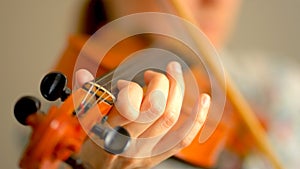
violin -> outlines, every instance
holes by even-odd
[[[33,131],[27,149],[26,149],[20,162],[20,167],[29,169],[40,168],[56,168],[62,160],[74,167],[83,167],[83,164],[74,163],[74,159],[69,156],[80,151],[81,147],[87,136],[85,129],[103,141],[105,150],[114,154],[119,154],[126,150],[130,142],[130,134],[124,128],[119,126],[112,128],[104,125],[108,113],[112,107],[115,99],[111,92],[99,85],[97,81],[93,82],[88,82],[79,89],[71,94],[70,89],[66,87],[66,77],[62,74],[58,72],[53,72],[46,75],[42,80],[40,89],[43,97],[50,101],[54,101],[60,99],[65,102],[59,107],[52,106],[46,115],[38,111],[41,105],[39,100],[31,96],[25,96],[19,99],[15,105],[14,112],[16,119],[22,124],[31,126]],[[82,119],[79,122],[78,118]],[[85,128],[82,127],[84,124]]]
[[[70,88],[73,78],[73,71],[77,58],[69,56],[77,55],[90,36],[81,36],[77,37],[72,37],[68,40],[70,45],[62,56],[54,69],[64,73],[65,75],[57,72],[46,75],[42,81],[40,89],[42,94],[47,100],[52,101],[59,99],[65,102],[60,106],[52,106],[46,114],[39,112],[40,106],[40,102],[35,98],[30,96],[26,96],[22,98],[16,103],[14,112],[17,119],[20,123],[31,126],[33,130],[27,147],[20,162],[20,167],[25,169],[46,168],[57,168],[60,162],[64,161],[74,168],[89,168],[83,163],[75,157],[90,134],[91,135],[103,141],[103,149],[113,154],[119,154],[125,151],[130,144],[130,133],[120,126],[112,128],[104,124],[108,114],[114,105],[115,96],[108,89],[97,83],[97,79],[93,82],[89,82],[77,90],[71,93]],[[200,145],[196,139],[192,144],[174,156],[192,164],[210,168],[216,165],[218,155],[225,145],[229,143],[231,135],[236,137],[238,121],[242,120],[254,139],[254,141],[266,156],[270,158],[276,168],[282,168],[265,138],[264,133],[259,124],[257,119],[244,101],[243,97],[238,93],[230,80],[227,84],[228,89],[226,94],[230,101],[225,105],[235,110],[227,114],[227,119],[220,122],[216,129],[208,140]],[[106,57],[102,60],[102,64],[97,73],[97,77],[103,77],[104,74],[114,69],[129,54],[149,46],[149,41],[132,40],[128,39],[123,41],[116,47],[108,53]],[[173,0],[173,4],[179,15],[195,23],[194,19],[186,13],[181,2]],[[86,62],[96,62],[94,57],[87,57]],[[246,112],[243,114],[233,114],[234,111],[239,112]],[[114,140],[120,140],[116,146]],[[82,123],[89,127],[83,128]],[[214,69],[214,63],[209,64]],[[71,79],[67,81],[66,76]],[[218,77],[218,73],[214,73]],[[84,99],[87,97],[91,99]]]

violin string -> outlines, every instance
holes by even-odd
[[[92,95],[91,94],[90,96],[91,92],[95,86],[96,83],[100,85],[99,82],[104,78],[106,78],[110,76],[113,72],[114,71],[110,72],[104,76],[100,78],[93,83],[90,84],[92,84],[89,88],[81,102],[82,106],[80,104],[79,114],[80,115],[82,111],[83,110],[87,107],[90,102],[93,104],[91,105],[93,106],[97,103],[98,99],[92,103],[93,102],[91,101],[95,96],[97,92],[98,92],[100,88],[97,88],[96,91],[94,91]],[[107,85],[110,81],[106,84]],[[101,94],[100,98],[102,96]],[[106,97],[105,99],[107,99]]]
[[[111,83],[110,86],[111,84],[111,89],[114,89],[116,86],[115,87],[116,83],[112,83],[112,82],[117,80],[116,79],[120,80],[122,76],[123,77],[130,77],[128,76],[132,74],[132,72],[128,71],[124,71],[122,72],[118,73],[120,72],[118,72],[117,76],[111,77],[111,80],[110,80],[103,84],[100,83],[104,78],[101,78],[96,81],[96,83],[102,86],[106,86],[110,85],[108,84]],[[113,71],[109,73],[111,74],[110,75],[114,73],[114,71]],[[107,77],[109,76],[104,77],[106,78]]]
[[[120,77],[127,77],[132,73],[129,71],[120,71],[117,76],[113,77],[112,75],[116,72],[114,71],[110,71],[110,72],[103,76],[96,79],[95,80],[92,84],[88,91],[86,98],[88,97],[89,93],[95,85],[94,83],[95,83],[103,87],[104,87],[110,92],[117,88],[116,83],[112,83],[113,81],[117,81],[114,79],[120,79]],[[96,92],[93,93],[93,95],[91,95],[85,105],[86,107],[87,105],[99,90],[99,88],[97,88]],[[100,83],[106,78],[111,78],[106,83],[102,84]],[[100,100],[98,99],[92,104],[94,105]],[[82,101],[86,101],[88,99],[86,99]],[[109,86],[110,84],[110,88],[108,88]],[[107,96],[105,99],[108,98]],[[110,94],[112,94],[111,92]],[[117,97],[116,95],[115,97]]]
[[[105,75],[100,77],[95,80],[95,84],[96,83],[102,86],[106,86],[110,83],[116,79],[120,79],[120,77],[127,77],[132,73],[129,69],[133,67],[138,63],[134,62],[130,62],[128,63],[127,61],[126,65],[127,63],[126,67],[126,71],[122,71],[119,69],[117,76],[114,77],[114,79],[113,78],[113,74],[117,71],[115,71],[116,69],[111,71]],[[103,84],[100,84],[100,82],[104,79],[106,78],[110,78],[110,80]],[[124,65],[123,66],[124,68]]]
[[[90,107],[92,107],[99,103],[102,103],[103,102],[111,96],[108,95],[107,97],[103,97],[107,92],[108,91],[104,91],[104,93],[97,99],[93,102],[91,101],[99,90],[100,90],[100,88],[96,88],[98,89],[93,93],[94,94],[90,96],[88,101],[82,103],[84,103],[84,104],[81,108],[81,110],[79,116],[80,116],[83,114],[85,114],[85,111],[83,111],[83,113],[81,114],[83,108],[83,110],[84,110],[87,105],[90,103],[91,103]],[[93,85],[94,87],[94,84]]]
[[[89,99],[87,101],[85,100],[82,101],[83,105],[81,109],[85,109],[89,102],[90,103],[91,102],[93,106],[94,105],[95,105],[96,102],[97,104],[96,100],[93,104],[91,101],[93,99],[98,91],[99,91],[99,88],[97,88],[96,91],[95,90],[91,96],[90,93],[91,92],[87,92],[86,95],[86,99],[89,95]],[[89,90],[88,91],[92,91],[93,87],[94,89],[95,83],[92,83],[92,84]]]
[[[88,95],[92,90],[92,89],[94,86],[94,84],[92,84],[88,91],[87,92],[87,93],[82,101],[83,102],[85,102],[86,101],[88,96],[90,95]]]
[[[94,81],[91,86],[86,94],[86,95],[82,101],[81,104],[83,104],[82,108],[81,106],[81,110],[85,108],[89,105],[90,102],[91,104],[90,106],[92,107],[98,103],[100,103],[109,98],[109,96],[105,97],[103,97],[106,93],[107,95],[107,91],[105,91],[99,96],[98,97],[93,103],[92,100],[100,90],[99,86],[93,93],[91,96],[90,93],[95,86],[96,83]]]
[[[81,102],[81,104],[82,104],[84,105],[80,108],[83,109],[84,109],[93,98],[99,90],[99,88],[97,88],[97,89],[91,96],[90,94],[92,90],[95,86],[95,83],[99,84],[100,86],[99,82],[103,79],[108,77],[112,75],[111,74],[114,72],[112,71],[108,73],[102,77],[98,79],[97,80],[96,78],[94,83],[90,83],[92,84],[89,88]],[[94,106],[96,102],[97,104],[97,99],[93,104]],[[106,84],[107,85],[109,82]]]
[[[92,84],[89,88],[86,94],[86,95],[82,101],[82,102],[80,103],[84,105],[80,108],[83,109],[85,109],[88,104],[89,103],[93,104],[90,106],[93,106],[98,103],[102,96],[106,93],[107,93],[106,91],[97,99],[93,102],[91,101],[95,96],[97,92],[98,92],[100,88],[97,88],[96,91],[95,90],[91,96],[90,93],[93,89],[95,86],[95,84],[97,84],[103,87],[109,91],[110,92],[114,91],[113,90],[117,89],[117,84],[112,82],[117,80],[115,79],[120,79],[120,77],[129,77],[129,75],[133,72],[127,70],[125,71],[118,71],[117,77],[116,75],[114,78],[113,74],[115,73],[115,70],[109,72],[103,76],[96,78]],[[136,64],[135,62],[131,62],[128,66],[127,64],[127,68],[131,68],[132,67]],[[101,81],[105,81],[106,79],[110,79],[109,80],[102,84],[101,85]],[[108,95],[104,100],[110,97]],[[102,100],[103,102],[103,97]],[[111,94],[113,93],[109,93]],[[116,95],[115,97],[117,97]]]

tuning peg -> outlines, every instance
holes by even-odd
[[[42,96],[46,99],[50,101],[54,101],[58,99],[59,97],[63,101],[71,94],[71,90],[70,89],[66,87],[67,81],[67,80],[66,76],[61,73],[57,72],[52,72],[48,74],[42,79],[40,86],[40,89]]]
[[[27,117],[30,115],[35,113],[40,109],[41,105],[40,101],[36,98],[31,96],[25,96],[21,98],[16,102],[16,103],[14,107],[14,114],[17,121],[24,125],[27,125],[26,122]]]
[[[131,139],[130,135],[126,129],[120,126],[118,126],[108,132],[107,133],[104,140],[104,146],[105,150],[111,153],[116,154],[120,154],[126,150],[129,147]]]
[[[99,137],[99,138],[104,140],[104,149],[110,153],[115,154],[119,154],[123,152],[129,147],[131,139],[130,135],[126,129],[120,126],[115,127],[114,129],[106,128],[101,125],[95,125],[92,129],[91,131]]]

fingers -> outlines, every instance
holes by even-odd
[[[126,151],[126,154],[150,160],[152,166],[173,155],[183,148],[189,145],[198,133],[205,122],[210,103],[210,97],[204,93],[195,104],[191,103],[192,110],[187,113],[180,113],[183,109],[182,105],[185,89],[181,66],[176,62],[171,62],[167,67],[166,75],[151,71],[145,72],[145,82],[147,86],[145,94],[142,89],[137,83],[120,80],[117,84],[119,91],[115,105],[111,112],[109,114],[108,123],[113,126],[120,125],[127,129],[132,137],[139,139],[134,139],[129,150]],[[91,76],[79,79],[82,73],[87,75],[85,71],[78,71],[76,77],[77,82],[81,85],[88,81],[93,79]],[[116,160],[114,157],[110,160]],[[132,146],[132,154],[130,152]],[[145,144],[138,144],[140,143],[147,143]],[[124,157],[125,161],[128,159]]]
[[[147,90],[146,92],[140,108],[140,113],[138,118],[132,123],[130,123],[124,126],[127,130],[131,131],[132,137],[136,137],[146,130],[149,126],[153,123],[161,116],[165,109],[168,96],[169,88],[169,82],[168,78],[164,75],[163,74],[152,71],[146,71],[144,77],[145,75],[145,82],[147,85]]]
[[[154,154],[160,154],[160,155],[153,157],[153,161],[161,161],[173,155],[182,149],[190,144],[202,127],[206,119],[208,112],[210,104],[210,97],[206,94],[202,94],[200,99],[197,104],[193,107],[193,111],[189,117],[181,117],[180,115],[180,118],[185,119],[186,122],[182,124],[183,123],[176,123],[173,127],[158,143],[155,147],[153,151]],[[171,143],[176,143],[174,146],[169,144]]]
[[[154,123],[143,133],[142,133],[140,137],[145,138],[153,137],[164,134],[166,132],[176,123],[179,116],[182,104],[182,102],[184,94],[184,84],[181,67],[179,63],[175,62],[171,62],[167,67],[167,76],[169,80],[170,83],[169,94],[167,101],[166,108],[162,116]]]
[[[145,82],[147,86],[147,90],[141,107],[141,114],[137,120],[138,122],[143,123],[147,123],[152,122],[158,118],[164,111],[166,106],[166,102],[168,97],[169,87],[169,82],[166,76],[163,74],[152,71],[146,71],[144,77],[145,75]]]
[[[84,69],[78,69],[80,70],[76,71],[75,76],[75,88],[79,88],[85,83],[93,80],[94,78],[93,76],[88,70]]]
[[[108,122],[111,126],[115,126],[119,125],[122,126],[130,122],[130,121],[134,121],[139,115],[140,108],[143,97],[143,89],[137,84],[136,83],[123,80],[119,80],[117,84],[119,91],[117,99],[113,108],[110,112],[108,120]]]

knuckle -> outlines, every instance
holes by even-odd
[[[164,114],[162,125],[163,128],[169,128],[173,126],[177,121],[178,118],[176,117],[174,111],[166,111],[168,112]]]
[[[150,109],[149,112],[149,116],[153,118],[156,118],[160,116],[163,112],[163,107],[161,105],[157,104],[152,104]]]
[[[185,136],[181,142],[180,142],[179,146],[180,148],[184,148],[190,145],[195,138],[197,134],[200,130],[201,126],[201,122],[197,120],[196,120],[193,125],[192,130],[188,133],[186,137]]]
[[[138,84],[134,82],[130,82],[129,87],[131,89],[138,90],[142,92],[142,89],[139,84]]]
[[[149,97],[150,105],[150,110],[152,114],[158,116],[162,115],[163,111],[164,112],[166,105],[166,101],[167,99],[163,92],[162,92],[158,90],[155,90],[157,91],[153,91],[150,95]]]
[[[153,161],[152,160],[148,158],[142,166],[139,167],[142,169],[147,168],[151,168],[153,165]]]
[[[159,80],[164,81],[168,81],[168,79],[164,74],[160,73],[156,73],[155,78],[157,78]]]
[[[180,142],[179,147],[181,149],[186,147],[190,145],[193,140],[193,137],[189,136],[186,137]]]
[[[128,168],[132,168],[133,163],[134,165],[134,160],[130,158],[119,157],[118,159],[118,163],[115,164],[117,165],[113,168],[124,168],[124,169]]]

